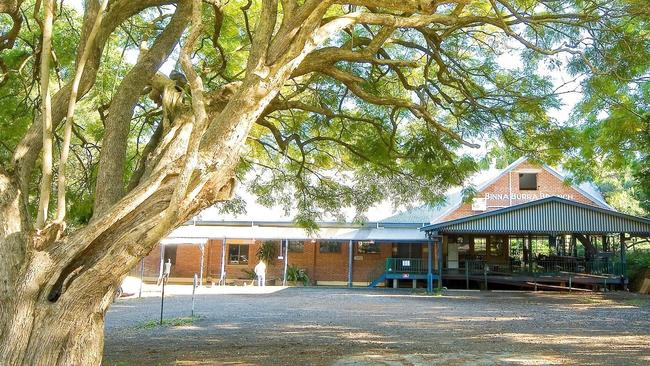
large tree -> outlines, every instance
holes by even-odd
[[[297,222],[308,227],[325,212],[334,213],[351,206],[362,212],[384,196],[398,203],[418,199],[434,203],[448,187],[458,184],[477,167],[473,159],[461,153],[490,136],[539,156],[558,156],[547,144],[563,131],[545,112],[559,103],[552,83],[540,71],[546,61],[557,66],[558,53],[587,64],[594,37],[606,24],[627,17],[626,3],[615,1],[452,0],[446,1],[400,0],[269,0],[257,1],[139,0],[86,1],[82,15],[51,0],[19,1],[1,2],[2,96],[2,141],[0,189],[0,363],[10,365],[41,365],[99,364],[102,353],[104,315],[123,276],[167,234],[201,209],[232,198],[235,182],[250,172],[252,189],[266,204],[280,204],[295,211]],[[520,65],[500,65],[507,50],[521,54],[526,62]],[[168,76],[157,71],[167,60],[177,60],[176,70]],[[139,49],[137,60],[123,61]]]

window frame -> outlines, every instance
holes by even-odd
[[[249,265],[250,244],[228,244],[228,265]],[[234,247],[238,248],[236,256],[239,258],[236,262],[232,260],[233,256],[231,253],[231,251]],[[241,246],[246,246],[245,262],[241,260],[242,254]]]
[[[522,172],[524,173],[519,173],[518,177],[519,179],[519,190],[528,191],[537,191],[538,189],[538,173]],[[526,176],[534,176],[534,186],[533,184],[522,186],[522,179]]]
[[[319,253],[323,254],[330,253],[341,253],[342,251],[342,242],[333,240],[326,240],[324,241],[319,241]],[[324,248],[328,248],[327,250],[323,250]],[[335,250],[331,249],[333,248],[337,248]]]
[[[487,245],[488,239],[487,237],[476,237],[472,238],[472,254],[476,256],[476,255],[480,255],[483,256],[487,255],[488,251]],[[477,252],[476,246],[477,242],[477,238],[478,239],[482,247],[481,251]]]
[[[304,253],[305,241],[299,240],[288,240],[288,252],[291,253]],[[296,250],[296,244],[299,244],[300,250]]]

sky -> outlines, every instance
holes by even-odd
[[[205,210],[197,217],[203,220],[267,220],[290,221],[292,216],[286,216],[281,208],[267,208],[257,203],[255,197],[245,190],[243,185],[239,185],[236,192],[247,204],[247,213],[239,216],[226,215],[222,214],[214,207]],[[549,116],[561,123],[566,123],[573,108],[581,98],[581,93],[574,91],[579,89],[579,83],[575,81],[571,82],[573,78],[564,71],[558,71],[540,70],[540,72],[552,80],[556,86],[565,85],[557,91],[560,92],[561,108],[548,111]],[[388,217],[405,210],[405,206],[394,209],[388,201],[378,203],[364,214],[371,221],[376,221]],[[504,53],[498,57],[498,61],[501,66],[508,69],[515,69],[521,65],[519,57],[514,46],[513,51]],[[178,55],[178,46],[170,58],[162,65],[159,71],[167,75],[174,69]],[[125,61],[134,65],[138,57],[139,51],[135,49],[129,49],[125,54]],[[478,149],[467,149],[463,152],[479,158],[486,153],[485,145]],[[66,0],[65,3],[74,7],[78,12],[83,12],[83,0]],[[480,180],[485,171],[473,177],[473,183],[477,184],[476,179]],[[353,210],[346,210],[346,217],[351,218],[355,216]]]

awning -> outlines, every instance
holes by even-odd
[[[320,240],[365,241],[410,242],[427,240],[425,233],[415,228],[397,228],[381,227],[375,228],[359,227],[347,228],[343,227],[329,228],[321,228],[310,235],[305,229],[299,227],[277,226],[243,226],[207,225],[185,225],[176,229],[163,241],[174,240],[189,240],[190,238],[231,239],[280,240],[284,239],[295,240],[308,240],[315,239]]]
[[[419,230],[430,232],[458,234],[467,233],[518,233],[523,234],[528,233],[551,234],[574,233],[594,234],[625,233],[640,236],[650,236],[650,220],[644,218],[628,215],[615,211],[567,200],[556,196],[550,197],[458,219],[438,223],[423,227]]]

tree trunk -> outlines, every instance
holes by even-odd
[[[319,28],[320,21],[312,20],[300,28],[315,30],[313,36],[299,35],[299,40],[272,66],[264,62],[269,37],[274,28],[274,19],[268,16],[258,25],[255,42],[263,51],[255,52],[244,80],[206,96],[208,126],[195,126],[192,110],[187,108],[173,121],[150,158],[137,186],[84,227],[67,233],[61,224],[53,223],[37,231],[31,229],[24,198],[21,192],[23,171],[17,159],[12,172],[0,172],[0,302],[0,365],[98,365],[102,359],[104,316],[116,288],[132,267],[172,230],[202,209],[230,197],[233,189],[234,173],[250,129],[306,55],[333,31],[349,25],[350,19],[330,22]],[[196,153],[197,161],[193,163],[186,158],[188,153]],[[179,183],[181,175],[189,178]],[[327,4],[319,11],[324,14]]]
[[[52,303],[44,299],[35,299],[32,292],[23,296],[15,297],[3,305],[2,315],[10,323],[0,342],[0,364],[5,365],[99,365],[102,359],[103,347],[104,315],[113,292],[111,287],[111,292],[107,293],[103,300],[90,305],[81,293],[74,295],[78,298],[75,304]]]

